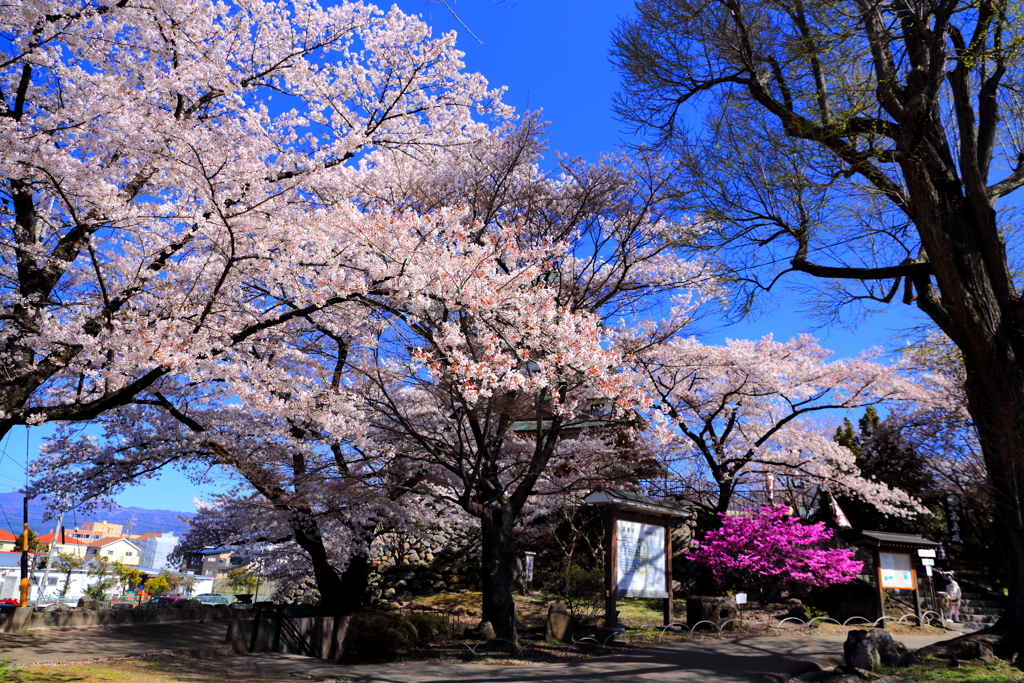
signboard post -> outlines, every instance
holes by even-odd
[[[672,622],[673,599],[671,581],[671,522],[667,519],[622,513],[610,508],[606,520],[606,545],[608,557],[606,564],[606,605],[605,626],[617,626],[617,599],[622,598],[659,598],[663,600],[663,615],[666,626]]]
[[[663,600],[663,614],[665,626],[673,622],[672,568],[671,561],[672,547],[671,538],[673,521],[690,517],[690,512],[678,503],[656,499],[617,489],[602,489],[587,495],[585,503],[605,506],[605,627],[618,627],[617,599],[622,598],[659,598]]]

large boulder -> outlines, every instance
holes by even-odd
[[[721,627],[730,620],[739,618],[739,608],[733,595],[726,596],[691,596],[686,600],[687,612],[687,623],[692,629],[702,622],[709,622],[716,626]]]
[[[573,619],[565,604],[560,600],[550,604],[546,624],[546,635],[545,637],[548,642],[571,643],[573,635]]]
[[[881,629],[855,630],[850,632],[844,646],[844,651],[846,666],[862,670],[875,671],[880,665],[893,666],[901,666],[910,656],[906,647],[894,640],[888,631]]]
[[[42,611],[47,612],[65,612],[74,611],[74,608],[69,605],[62,603],[58,602],[45,606]]]
[[[94,598],[87,596],[82,596],[77,603],[77,609],[82,610],[95,611],[101,609],[102,606],[100,602]]]
[[[199,600],[192,598],[189,599],[177,601],[171,604],[172,607],[178,609],[185,609],[200,608],[204,606]]]
[[[993,633],[966,634],[952,640],[942,641],[918,650],[916,654],[920,657],[932,657],[953,660],[971,660],[992,661],[997,653],[1004,656],[1009,656],[1009,652],[1002,652],[1007,644],[1001,635]]]

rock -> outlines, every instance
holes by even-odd
[[[200,608],[204,605],[198,600],[193,598],[174,602],[171,606],[176,609],[185,609]]]
[[[45,612],[65,612],[74,611],[74,608],[69,605],[62,603],[57,602],[47,606],[42,610]]]
[[[391,598],[395,597],[396,593],[395,588],[390,587],[384,589],[381,594],[383,598]]]
[[[545,638],[548,642],[573,643],[573,620],[571,615],[565,605],[560,599],[549,605],[546,623],[546,631]]]
[[[399,611],[402,607],[400,603],[392,601],[386,601],[381,604],[381,609],[388,611]]]
[[[616,642],[629,641],[624,627],[607,627],[603,626],[596,629],[595,636],[596,640],[603,645]]]
[[[990,661],[993,656],[993,650],[1001,645],[1001,635],[980,633],[978,634],[970,634],[950,640],[937,643],[918,650],[916,654],[921,658],[932,657],[950,660],[956,659]]]
[[[488,621],[482,621],[474,631],[476,639],[483,640],[491,640],[497,637],[492,624]]]
[[[901,648],[888,631],[881,629],[855,630],[850,632],[844,646],[845,660],[847,667],[874,671],[882,664],[889,666],[899,666],[902,662],[906,653],[906,647]]]
[[[131,603],[123,602],[119,602],[111,605],[111,609],[116,610],[130,610],[134,608],[134,605]]]
[[[464,591],[467,589],[467,585],[463,583],[454,583],[450,585],[450,591],[457,592]]]
[[[729,620],[738,618],[739,609],[734,596],[729,595],[725,596],[692,596],[687,599],[687,623],[692,629],[699,623],[705,621],[720,627]]]
[[[77,610],[86,610],[93,611],[101,609],[101,604],[95,599],[88,596],[84,596],[79,599],[77,606]]]

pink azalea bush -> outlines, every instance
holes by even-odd
[[[706,535],[703,541],[695,542],[693,550],[683,554],[687,558],[707,566],[718,583],[748,587],[759,593],[762,600],[787,589],[822,586],[851,581],[864,564],[853,559],[853,551],[846,549],[823,549],[815,546],[832,538],[832,532],[824,527],[823,523],[805,524],[795,517],[790,517],[786,506],[766,507],[759,511],[745,510],[745,515],[733,517],[722,515],[722,526]]]

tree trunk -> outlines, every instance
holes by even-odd
[[[514,515],[504,509],[488,508],[481,518],[482,543],[481,558],[483,604],[483,620],[491,622],[497,637],[517,644],[516,611],[513,594],[513,586],[516,568],[516,554],[513,544],[513,533]]]
[[[1009,362],[985,364],[964,360],[967,367],[967,393],[970,412],[975,421],[995,501],[995,512],[998,519],[999,543],[1005,561],[1009,599],[1003,618],[990,631],[1001,632],[1016,643],[1012,651],[1018,651],[1024,634],[1024,528],[1021,497],[1024,492],[1024,415],[1021,411],[1024,404],[1024,378],[1011,352],[1003,358]]]
[[[317,522],[309,511],[296,509],[292,514],[292,527],[296,543],[309,555],[314,575],[321,598],[321,604],[327,613],[344,614],[346,607],[353,601],[341,576],[330,562]]]

